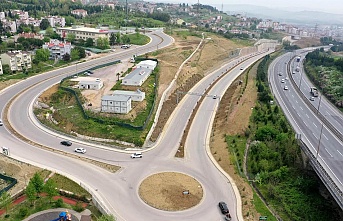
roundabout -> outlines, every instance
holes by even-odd
[[[180,211],[188,209],[193,207],[199,204],[203,197],[203,189],[200,183],[194,178],[185,174],[174,172],[162,172],[150,176],[143,180],[139,188],[139,195],[144,202],[153,207],[157,209],[168,211]]]

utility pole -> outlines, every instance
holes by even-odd
[[[316,160],[317,160],[319,154],[319,150],[321,141],[323,126],[324,125],[322,122],[322,127],[321,128],[319,140],[317,149]]]

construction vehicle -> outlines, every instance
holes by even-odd
[[[314,97],[318,97],[319,94],[317,88],[313,87],[311,87],[310,90],[310,94]]]

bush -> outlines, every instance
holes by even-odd
[[[78,212],[82,212],[84,209],[81,202],[79,200],[74,207],[73,205],[73,209]]]
[[[63,198],[59,198],[55,203],[55,207],[58,208],[64,207],[64,203],[62,199]]]
[[[28,213],[28,208],[24,207],[22,208],[20,208],[19,213],[19,217],[22,218],[26,217],[26,216]]]

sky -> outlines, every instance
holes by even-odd
[[[199,0],[200,3],[200,4],[213,5],[211,6],[225,4],[223,5],[236,4],[247,4],[252,5],[265,6],[270,8],[274,8],[285,9],[291,11],[295,11],[308,10],[325,12],[339,14],[343,14],[343,0]],[[180,3],[197,4],[198,0],[151,0],[149,1],[160,2]],[[147,1],[149,0],[144,0]]]

